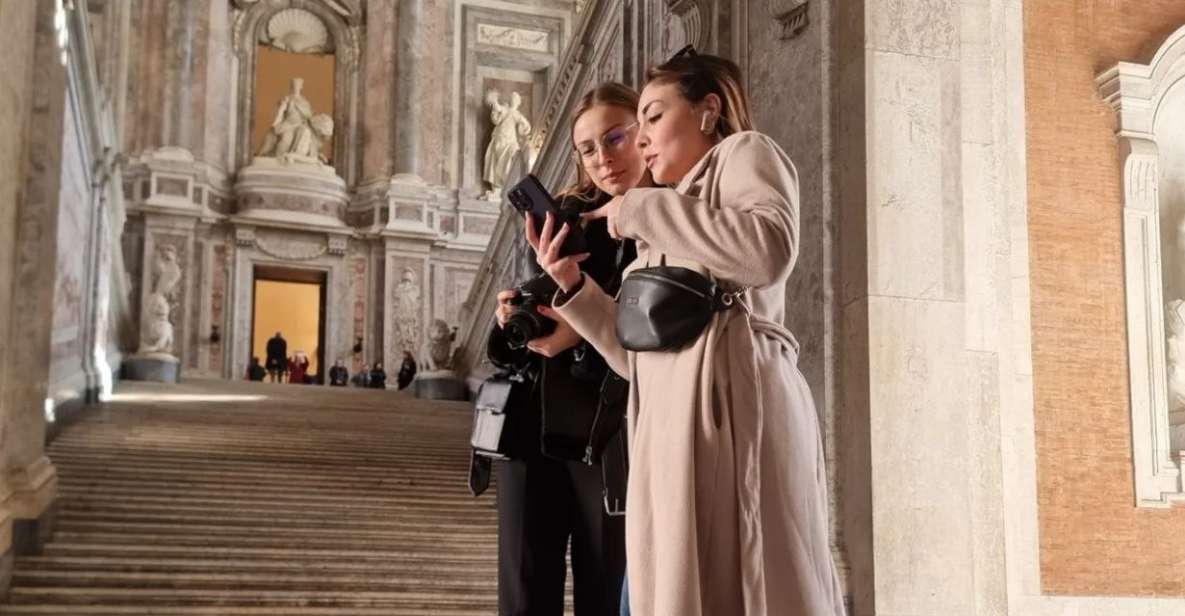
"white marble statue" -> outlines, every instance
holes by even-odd
[[[1185,409],[1185,301],[1178,299],[1172,301],[1167,304],[1165,315],[1167,334],[1167,359],[1169,399],[1168,404],[1170,412]]]
[[[443,319],[435,319],[429,329],[424,350],[421,355],[423,364],[427,371],[446,370],[451,368],[452,343],[452,334],[448,324]]]
[[[510,172],[516,155],[522,148],[522,140],[531,133],[531,125],[519,110],[521,98],[517,92],[511,92],[509,105],[502,105],[498,91],[490,90],[486,96],[486,103],[491,109],[490,117],[494,127],[489,144],[486,151],[482,178],[490,185],[489,197],[499,198]]]
[[[142,311],[140,345],[138,352],[142,354],[172,354],[173,340],[173,326],[169,318],[171,310],[170,302],[176,287],[181,278],[181,270],[177,260],[176,248],[169,245],[162,245],[157,248],[153,269],[153,281]]]
[[[401,280],[394,290],[393,300],[394,304],[395,330],[397,337],[397,351],[410,351],[414,353],[420,325],[420,289],[416,281],[416,275],[412,268],[404,267]]]
[[[322,144],[333,135],[333,120],[326,114],[314,114],[311,104],[301,93],[303,86],[303,79],[295,77],[292,81],[292,92],[283,98],[278,106],[276,116],[268,133],[258,153],[259,157],[274,158],[286,163],[299,162],[318,164],[328,163],[322,153]]]

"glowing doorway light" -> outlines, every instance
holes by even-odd
[[[56,421],[55,404],[53,398],[46,398],[44,401],[44,416],[47,423],[53,423]]]

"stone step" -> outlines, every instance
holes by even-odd
[[[301,502],[281,501],[276,499],[199,497],[187,495],[143,495],[113,494],[100,491],[80,494],[72,493],[63,494],[64,502],[76,507],[101,507],[116,503],[165,506],[172,504],[226,509],[245,508],[260,508],[287,512],[312,510],[316,511],[345,513],[363,511],[382,516],[400,515],[404,512],[421,512],[433,515],[456,515],[460,519],[470,512],[484,512],[488,515],[493,509],[493,501],[474,501],[470,508],[463,511],[415,503],[405,503],[390,500],[377,503],[355,501],[351,502]]]
[[[483,605],[493,608],[496,603],[496,596],[493,592],[457,594],[416,591],[358,591],[266,590],[226,588],[215,591],[182,589],[61,587],[15,586],[10,590],[9,600],[15,605],[50,601],[61,604],[73,603],[80,606],[107,605],[180,605],[298,607],[383,607],[393,610],[439,608],[461,608]]]
[[[55,535],[55,540],[43,548],[43,554],[50,557],[62,556],[75,557],[97,556],[148,558],[207,558],[250,559],[262,561],[312,560],[330,563],[345,562],[364,562],[378,566],[386,562],[406,562],[445,563],[462,562],[489,565],[496,562],[496,555],[475,550],[447,554],[431,549],[402,550],[394,552],[383,549],[313,548],[306,545],[280,548],[264,547],[186,545],[148,545],[98,542],[84,543],[63,540]]]
[[[93,557],[60,555],[17,557],[15,565],[18,572],[52,571],[57,572],[198,573],[213,572],[230,573],[235,572],[269,574],[309,574],[342,575],[360,573],[382,576],[446,576],[457,579],[489,581],[489,563],[469,560],[450,560],[439,558],[431,561],[420,558],[411,558],[400,561],[388,556],[380,561],[370,562],[352,559],[336,560],[320,558],[303,560],[291,558],[283,560],[244,557],[210,558],[192,556],[185,558],[121,556],[106,555]]]
[[[444,547],[456,544],[476,548],[496,544],[496,538],[487,533],[457,533],[450,530],[380,530],[348,528],[280,527],[257,523],[251,526],[214,524],[176,523],[140,523],[133,525],[117,522],[70,519],[61,522],[58,526],[59,532],[70,534],[157,535],[164,536],[200,534],[205,537],[223,539],[253,538],[257,539],[282,537],[298,541],[320,540],[331,541],[386,542],[411,541],[437,545]]]
[[[396,554],[405,551],[423,552],[433,548],[440,553],[449,555],[477,550],[488,550],[497,543],[495,538],[477,544],[466,540],[447,542],[432,538],[423,539],[411,537],[381,539],[370,537],[328,537],[257,536],[228,534],[224,535],[182,534],[178,533],[169,534],[141,532],[101,532],[93,531],[79,532],[60,530],[55,533],[54,539],[78,543],[133,543],[139,545],[164,545],[194,547],[217,547],[230,545],[248,547],[277,548],[300,547],[329,550],[359,550],[369,548],[379,549]]]
[[[84,444],[80,442],[72,445],[85,446],[88,450],[98,453],[122,454],[127,453],[157,453],[167,457],[182,459],[198,459],[201,455],[214,451],[228,456],[277,461],[281,458],[287,458],[293,461],[309,461],[307,456],[301,456],[302,451],[315,447],[324,447],[332,444],[310,439],[306,441],[278,440],[274,434],[261,432],[257,434],[243,435],[239,438],[218,438],[215,434],[206,439],[165,439],[152,443],[96,439]],[[315,459],[319,465],[334,462],[397,462],[427,456],[439,457],[443,461],[463,458],[456,448],[430,446],[402,448],[398,447],[369,448],[359,447],[354,443],[343,443],[343,447],[351,447],[350,453],[343,453],[340,449],[320,451]],[[58,448],[70,447],[71,443],[61,443]],[[267,439],[264,445],[259,444],[262,439]]]
[[[423,507],[445,509],[473,506],[472,496],[452,496],[443,494],[436,498],[426,495],[395,495],[378,491],[371,494],[361,494],[350,496],[327,495],[317,492],[293,492],[289,493],[243,489],[232,487],[203,486],[180,490],[164,486],[125,484],[90,486],[63,481],[61,487],[63,493],[76,497],[92,496],[145,497],[170,497],[181,494],[193,498],[225,499],[266,500],[272,502],[283,502],[317,504],[365,504],[398,507]]]
[[[317,607],[201,606],[118,606],[88,605],[85,611],[86,616],[393,616],[392,609],[384,607],[373,608],[359,607]],[[52,604],[45,603],[34,605],[7,605],[2,613],[6,616],[80,616],[79,606],[75,604]],[[402,607],[396,616],[489,616],[496,613],[496,606],[453,608],[439,606],[427,608]]]
[[[402,514],[384,519],[363,516],[345,517],[334,515],[310,515],[306,513],[276,514],[265,517],[257,512],[251,512],[207,509],[197,513],[159,507],[152,510],[130,508],[121,511],[68,508],[59,515],[60,522],[116,522],[126,525],[168,523],[187,525],[216,522],[221,525],[249,527],[265,522],[269,528],[278,529],[295,528],[377,530],[393,532],[425,532],[435,529],[447,528],[449,533],[457,535],[487,535],[496,529],[496,524],[487,519],[475,518],[471,521],[451,519],[442,521],[439,516]]]
[[[15,558],[11,592],[0,604],[3,616],[281,616],[487,616],[497,612],[497,525],[493,492],[477,500],[467,492],[469,405],[429,403],[381,392],[345,396],[326,388],[188,382],[178,385],[122,384],[114,402],[86,411],[51,444],[48,452],[58,469],[59,513],[55,534],[38,555]]]
[[[498,580],[490,578],[463,578],[451,576],[409,575],[394,576],[377,572],[357,572],[342,574],[319,572],[315,574],[224,572],[123,572],[80,570],[54,570],[39,568],[29,568],[14,572],[13,581],[24,587],[80,587],[205,590],[217,590],[227,588],[258,590],[296,590],[316,592],[340,591],[435,592],[489,594],[496,591]]]
[[[296,486],[260,485],[251,486],[244,483],[228,483],[190,480],[168,481],[105,479],[83,480],[71,479],[59,481],[60,487],[79,493],[96,489],[138,494],[168,492],[176,492],[180,487],[185,493],[202,494],[213,493],[233,495],[248,494],[296,500],[314,499],[318,500],[365,499],[396,499],[403,500],[416,499],[420,502],[430,502],[439,505],[453,505],[468,506],[473,504],[473,496],[469,494],[468,487],[458,488],[393,486],[314,488]]]
[[[210,480],[237,480],[241,481],[262,480],[289,482],[300,485],[371,485],[377,483],[392,483],[398,485],[410,481],[405,478],[391,477],[391,468],[369,469],[354,467],[348,477],[343,477],[340,470],[298,468],[276,465],[254,468],[243,465],[224,467],[216,467],[212,465],[198,465],[182,466],[174,463],[166,464],[154,463],[120,464],[92,457],[76,461],[67,461],[60,458],[53,459],[58,468],[69,469],[71,475],[78,478],[103,477],[118,477],[126,479],[165,479],[195,477]],[[450,485],[456,478],[456,471],[416,468],[415,483],[430,483],[436,485]]]
[[[493,503],[483,499],[471,510],[447,512],[447,520],[443,519],[439,511],[420,509],[406,509],[395,511],[388,508],[377,508],[389,515],[375,515],[376,508],[306,507],[294,512],[287,504],[263,504],[256,506],[237,506],[232,508],[219,505],[207,505],[171,502],[156,504],[142,500],[137,501],[82,499],[63,496],[63,516],[111,515],[166,515],[170,516],[187,515],[199,518],[218,517],[251,519],[266,516],[271,520],[282,521],[291,517],[320,524],[347,523],[354,521],[381,522],[394,519],[405,524],[438,524],[446,522],[476,528],[488,528],[496,523],[490,519],[488,509],[493,508]]]

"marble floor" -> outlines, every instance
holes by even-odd
[[[18,557],[11,591],[0,612],[7,616],[96,614],[329,616],[334,615],[485,616],[496,613],[496,525],[493,491],[476,500],[467,491],[469,404],[419,401],[402,392],[214,381],[192,381],[176,386],[121,382],[112,401],[89,409],[62,431],[48,449],[60,475],[60,513],[55,535],[39,557]]]

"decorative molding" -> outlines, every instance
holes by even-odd
[[[263,237],[257,236],[254,239],[254,247],[264,254],[285,261],[308,261],[316,259],[328,253],[328,243],[322,243],[317,246],[308,246],[306,251],[297,250],[298,244],[289,242],[285,245],[276,245],[266,241]]]
[[[1168,38],[1148,66],[1122,62],[1098,76],[1096,82],[1102,96],[1117,112],[1124,193],[1124,248],[1133,467],[1136,505],[1143,507],[1167,507],[1176,502],[1185,502],[1185,488],[1180,467],[1171,448],[1167,374],[1159,188],[1159,151],[1156,132],[1156,120],[1165,94],[1177,83],[1185,79],[1185,28],[1181,28]]]
[[[234,239],[237,246],[245,247],[254,246],[255,244],[255,235],[254,228],[248,227],[236,227],[234,231]]]
[[[478,23],[477,28],[477,43],[543,53],[550,52],[550,36],[548,32],[484,23]]]
[[[261,29],[259,41],[278,49],[294,53],[311,54],[331,53],[334,46],[326,25],[320,18],[306,10],[295,8],[289,8],[278,12],[269,19],[265,28]]]
[[[345,255],[348,249],[349,239],[347,236],[335,236],[337,235],[328,237],[328,253],[334,255]]]
[[[789,40],[800,34],[809,24],[809,0],[768,0],[770,13],[781,28],[780,39]]]

